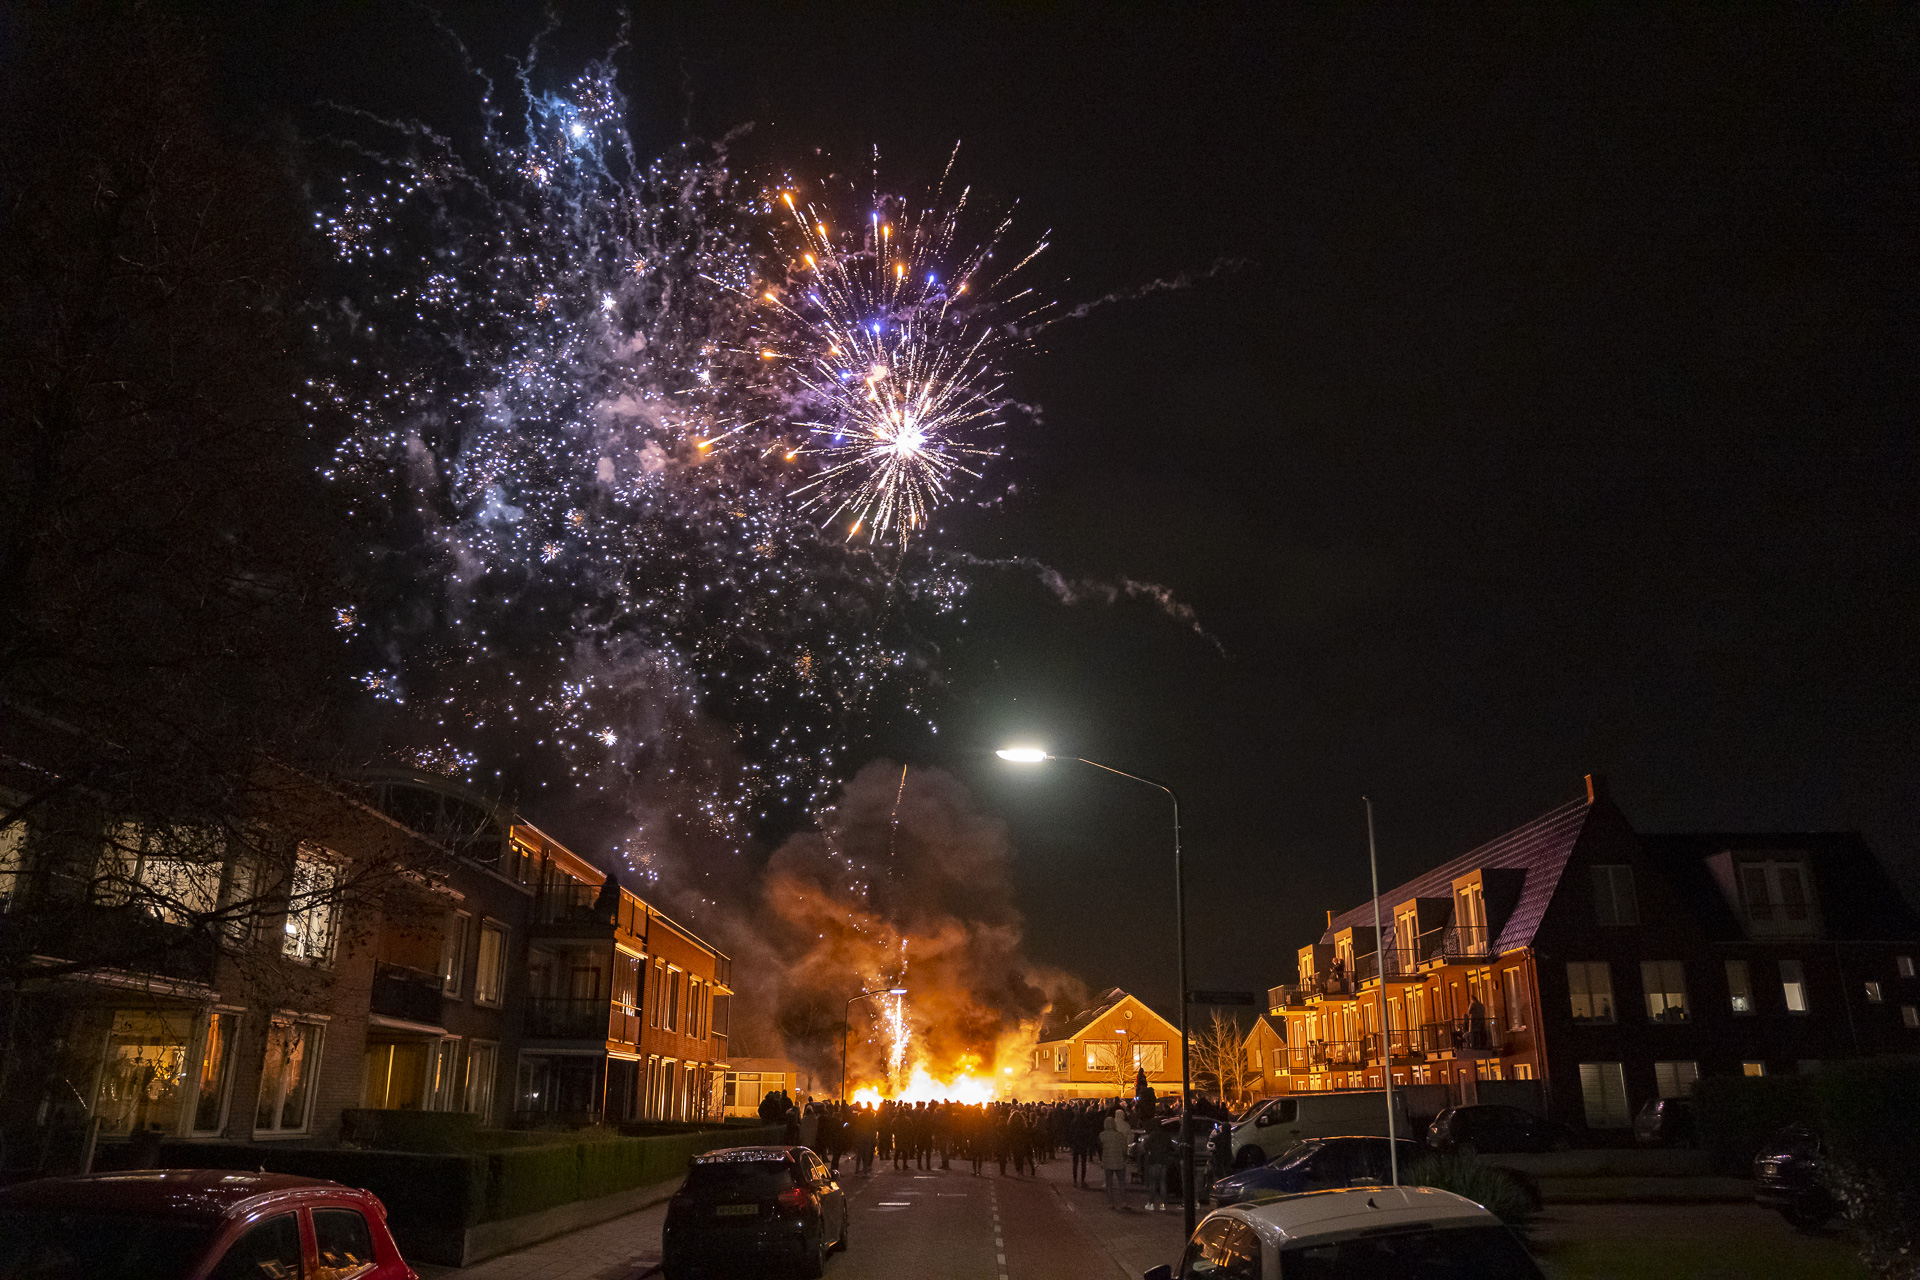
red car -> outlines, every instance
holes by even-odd
[[[161,1170],[88,1175],[28,1182],[0,1189],[0,1280],[418,1280],[417,1273],[404,1262],[388,1230],[382,1203],[369,1192],[326,1181],[278,1174],[206,1170]]]

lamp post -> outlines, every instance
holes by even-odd
[[[1195,1227],[1196,1209],[1193,1142],[1190,1105],[1191,1075],[1186,962],[1186,922],[1184,902],[1184,875],[1180,841],[1179,800],[1173,788],[1161,782],[1080,757],[1056,756],[1036,747],[1013,747],[996,751],[1000,758],[1017,764],[1038,764],[1050,760],[1062,759],[1084,764],[1163,791],[1172,802],[1177,952],[1177,978],[1179,989],[1179,1027],[1182,1045],[1181,1140],[1185,1163],[1182,1174],[1185,1233],[1190,1237]]]
[[[846,1084],[848,1045],[848,1035],[851,1005],[863,999],[878,995],[905,996],[908,989],[901,987],[864,991],[847,1000],[843,1023],[842,1068],[839,1097],[842,1106],[846,1100]]]

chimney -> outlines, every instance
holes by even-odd
[[[1326,912],[1326,927],[1330,930],[1333,922],[1334,913],[1333,910],[1329,909]]]
[[[1608,796],[1608,789],[1606,775],[1590,773],[1585,775],[1587,799],[1590,806],[1600,799]]]

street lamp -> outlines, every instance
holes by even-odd
[[[1179,1027],[1182,1044],[1181,1137],[1185,1158],[1182,1180],[1185,1230],[1190,1237],[1194,1229],[1196,1214],[1194,1159],[1190,1104],[1191,1078],[1186,961],[1186,922],[1184,902],[1184,875],[1180,841],[1179,800],[1173,788],[1161,782],[1080,757],[1055,756],[1039,746],[1012,746],[995,752],[1000,758],[1016,764],[1038,764],[1050,760],[1071,760],[1161,790],[1171,799],[1173,811],[1173,860],[1174,864],[1177,946],[1177,977],[1179,989]]]
[[[905,996],[908,990],[902,986],[864,991],[847,1000],[843,1022],[842,1071],[840,1090],[840,1102],[844,1105],[846,1098],[845,1090],[846,1082],[848,1047],[848,1035],[851,1005],[863,999],[878,995]]]

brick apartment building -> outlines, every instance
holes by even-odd
[[[1585,795],[1383,894],[1378,905],[1385,945],[1376,945],[1372,901],[1333,917],[1319,939],[1298,950],[1298,981],[1269,990],[1270,1015],[1286,1022],[1284,1091],[1379,1087],[1386,1068],[1398,1084],[1442,1084],[1455,1102],[1530,1095],[1558,1120],[1594,1131],[1621,1130],[1649,1098],[1685,1094],[1699,1074],[1807,1072],[1824,1060],[1920,1051],[1920,920],[1856,834],[1728,833],[1640,835],[1591,778]]]
[[[340,1137],[343,1112],[355,1108],[471,1111],[489,1126],[696,1118],[717,1114],[731,990],[728,958],[529,824],[458,786],[433,777],[384,776],[347,789],[296,778],[261,819],[277,868],[200,849],[192,859],[137,826],[86,812],[84,802],[40,810],[0,832],[0,928],[15,940],[57,915],[77,955],[113,954],[89,940],[152,938],[136,965],[63,963],[56,937],[15,989],[0,993],[0,1125],[10,1170],[77,1163],[88,1144],[155,1132],[171,1138],[328,1141]],[[212,913],[274,882],[280,906],[252,912],[191,944],[181,915]],[[372,893],[341,892],[369,868],[391,868]]]

